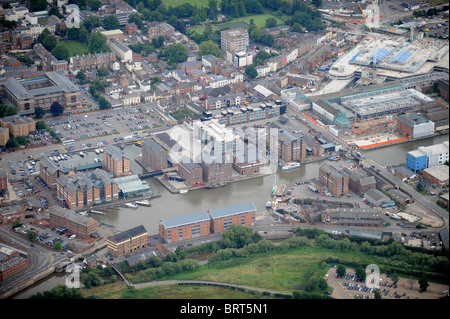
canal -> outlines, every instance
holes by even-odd
[[[276,178],[276,184],[290,184],[296,181],[308,180],[312,178],[318,177],[319,168],[325,161],[304,164],[298,169],[287,171],[278,170],[275,179],[275,174],[268,176],[232,183],[218,189],[201,189],[182,194],[173,194],[166,190],[159,182],[152,178],[147,180],[148,184],[154,189],[158,190],[161,196],[151,200],[152,207],[145,207],[131,208],[121,207],[105,210],[106,216],[97,215],[92,216],[97,220],[121,230],[125,230],[142,224],[151,235],[159,233],[159,221],[164,219],[232,205],[252,200],[258,210],[263,210],[270,197],[270,193]],[[384,165],[397,165],[405,162],[406,152],[416,149],[420,146],[428,146],[448,140],[448,134],[431,138],[385,147],[369,151],[365,151],[366,157]],[[30,294],[50,289],[57,283],[64,283],[64,277],[59,274],[55,274],[18,294],[12,298],[27,298]],[[340,161],[331,163],[339,166],[356,162],[343,156]],[[131,160],[132,172],[142,172],[142,168],[135,162]],[[127,154],[132,154],[136,155],[140,153],[140,148],[133,146]]]

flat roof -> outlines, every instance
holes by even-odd
[[[210,217],[207,212],[200,212],[198,213],[190,214],[182,216],[175,217],[167,219],[165,219],[161,221],[163,225],[166,229],[179,227],[181,226],[195,224],[206,221],[210,221]]]
[[[225,217],[248,212],[252,212],[256,211],[256,208],[253,202],[249,202],[245,203],[242,203],[237,205],[216,209],[210,210],[209,213],[213,219],[217,219]]]

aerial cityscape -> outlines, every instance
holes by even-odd
[[[0,0],[0,299],[244,299],[252,303],[208,307],[192,303],[170,311],[180,314],[268,314],[268,299],[449,299],[449,6],[446,0],[111,0]]]

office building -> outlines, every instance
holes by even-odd
[[[421,146],[416,150],[408,152],[406,158],[406,165],[414,171],[416,171],[442,164],[449,160],[449,143],[450,142],[446,141],[441,143],[429,146]]]
[[[22,79],[9,78],[0,82],[0,94],[6,97],[18,110],[19,115],[35,114],[35,107],[41,107],[48,110],[54,102],[57,102],[67,109],[76,107],[81,103],[80,96],[81,90],[65,76],[57,72],[48,72],[44,75]]]
[[[8,116],[0,119],[0,127],[4,128],[8,128],[10,133],[15,137],[20,136],[28,136],[32,132],[36,132],[36,123],[32,118],[22,117],[18,115],[11,115],[13,116]]]
[[[240,225],[248,227],[254,226],[256,212],[256,208],[253,202],[248,202],[240,204],[212,210],[208,211],[211,218],[211,229],[212,233],[221,233],[226,230],[233,225]]]
[[[107,238],[107,243],[108,253],[116,258],[125,256],[131,254],[137,250],[141,249],[146,247],[148,242],[148,235],[147,231],[143,225],[138,226],[114,235]]]

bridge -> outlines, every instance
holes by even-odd
[[[138,174],[138,176],[140,179],[144,179],[156,176],[163,175],[164,172],[162,171],[156,171],[152,172],[143,174]]]
[[[124,274],[120,272],[118,268],[116,268],[116,266],[112,264],[111,263],[112,268],[117,272],[127,285],[128,286],[132,286],[133,284],[128,281]]]

